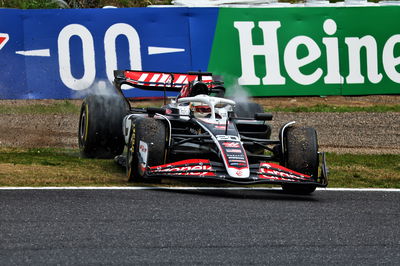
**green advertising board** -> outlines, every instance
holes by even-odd
[[[244,87],[253,96],[302,95],[354,95],[377,94],[400,94],[400,29],[398,21],[400,20],[400,7],[395,6],[385,7],[303,7],[281,8],[220,8],[216,30],[208,70],[216,74],[223,75],[228,88]]]

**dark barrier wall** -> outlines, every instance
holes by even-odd
[[[195,70],[211,71],[224,77],[231,94],[239,86],[245,88],[252,96],[307,95],[337,95],[400,94],[400,30],[397,26],[400,15],[400,6],[377,7],[302,7],[278,8],[164,8],[37,10],[16,10],[0,9],[0,60],[2,67],[0,74],[0,99],[57,99],[80,98],[93,88],[107,86],[113,78],[111,73],[115,69],[129,69],[174,72],[183,72]],[[128,97],[158,96],[157,92],[138,92],[134,90],[125,90]]]

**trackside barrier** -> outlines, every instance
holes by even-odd
[[[111,85],[113,69],[129,69],[171,72],[208,71],[224,76],[230,94],[243,87],[252,96],[400,94],[400,29],[396,26],[400,12],[400,6],[342,6],[329,7],[217,8],[189,8],[185,7],[161,8],[31,10],[0,9],[0,59],[3,67],[0,73],[0,99],[61,99],[80,98],[94,89],[106,88]],[[149,97],[160,96],[157,92],[125,90],[128,97]]]

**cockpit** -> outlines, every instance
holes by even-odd
[[[228,117],[228,112],[233,111],[233,107],[236,103],[232,100],[200,94],[193,97],[189,97],[181,98],[177,99],[177,103],[178,107],[181,111],[181,114],[186,112],[191,115],[197,118],[222,119]],[[187,111],[185,110],[187,107]]]

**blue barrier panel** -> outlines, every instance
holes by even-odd
[[[0,10],[1,33],[7,33],[11,39],[0,51],[2,63],[7,66],[7,71],[0,72],[0,98],[41,99],[49,98],[53,99],[74,98],[82,97],[95,87],[110,85],[113,78],[113,69],[129,69],[180,72],[195,70],[207,70],[218,12],[216,8],[191,9],[187,8],[128,8],[126,9],[30,10]],[[158,96],[159,92],[140,92],[129,89],[126,93],[127,97]]]
[[[24,50],[24,32],[21,17],[21,11],[19,10],[0,9],[0,62],[1,66],[0,77],[0,99],[10,98],[9,99],[19,98],[23,95],[28,95],[31,93],[27,87],[25,67],[24,62],[24,58],[15,54],[15,51]]]

